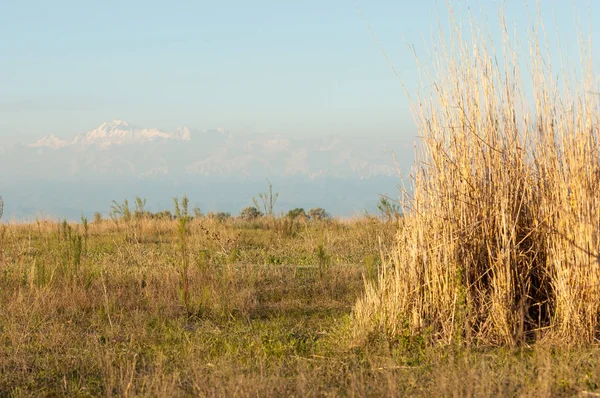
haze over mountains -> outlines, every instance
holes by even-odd
[[[228,211],[235,215],[243,207],[251,204],[252,197],[266,189],[265,178],[269,178],[281,196],[277,207],[281,212],[291,207],[324,207],[334,215],[351,215],[366,210],[373,210],[380,194],[398,195],[395,186],[399,178],[392,151],[397,155],[411,153],[399,142],[383,141],[367,135],[360,137],[325,136],[302,139],[274,134],[235,134],[224,129],[200,130],[182,127],[170,132],[154,128],[136,127],[120,119],[102,124],[86,133],[67,138],[55,132],[32,142],[0,148],[0,167],[3,171],[0,190],[6,201],[5,215],[21,218],[29,218],[39,215],[73,218],[99,211],[106,214],[113,199],[118,201],[138,195],[148,198],[148,210],[159,210],[172,207],[172,197],[187,193],[193,203],[197,203],[203,211]],[[412,160],[399,157],[400,166],[405,170]]]

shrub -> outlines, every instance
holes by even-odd
[[[247,221],[251,221],[256,219],[262,216],[262,214],[257,208],[253,206],[251,206],[244,208],[240,213],[240,218]]]
[[[308,215],[310,219],[314,221],[325,220],[330,218],[330,215],[322,208],[313,208],[308,211]]]
[[[231,213],[227,212],[218,212],[214,213],[212,212],[208,212],[206,216],[211,219],[218,220],[216,221],[223,222],[231,218]]]
[[[163,211],[158,212],[151,215],[151,218],[165,220],[172,220],[175,218],[171,212],[172,211],[167,210],[163,210]]]
[[[298,218],[303,219],[307,219],[308,217],[306,214],[305,210],[302,208],[296,208],[291,210],[287,213],[287,217],[293,220]]]
[[[399,219],[401,214],[400,209],[400,205],[391,201],[391,200],[383,196],[382,196],[377,206],[378,211],[383,219],[388,222],[395,221]]]

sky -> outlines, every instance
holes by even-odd
[[[417,89],[418,73],[410,45],[414,45],[419,56],[425,55],[428,43],[441,14],[442,25],[446,14],[446,1],[319,0],[283,1],[112,1],[103,2],[2,0],[0,5],[0,137],[5,140],[20,139],[52,133],[69,136],[87,131],[108,120],[121,119],[136,125],[172,130],[184,125],[196,128],[224,128],[239,132],[267,132],[293,136],[331,134],[396,136],[411,141],[416,134],[407,97],[388,65],[365,22],[369,25],[410,91]],[[454,2],[458,15],[466,15],[469,9],[495,22],[500,4],[505,4],[507,18],[525,31],[528,21],[523,1]],[[542,1],[542,10],[551,21],[553,6],[562,35],[572,38],[575,32],[575,14],[587,22],[589,1]],[[591,8],[591,21],[600,18],[600,5]]]

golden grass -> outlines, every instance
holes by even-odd
[[[527,396],[570,395],[597,390],[600,383],[600,354],[597,349],[555,350],[537,345],[533,348],[466,349],[430,346],[422,336],[404,335],[391,344],[378,333],[358,346],[352,339],[350,315],[357,298],[363,293],[364,279],[375,278],[380,265],[378,248],[392,245],[397,226],[369,218],[347,222],[305,223],[291,229],[272,220],[267,223],[217,222],[206,218],[192,220],[188,242],[189,268],[189,306],[187,310],[181,296],[181,256],[176,221],[141,220],[141,234],[134,238],[128,226],[111,222],[91,223],[79,256],[76,235],[84,233],[83,225],[69,224],[70,230],[57,221],[3,226],[0,256],[0,397],[75,396],[145,396],[162,397],[195,396],[304,396]]]
[[[596,87],[591,56],[588,52],[591,43],[582,40],[581,78],[569,73],[564,65],[558,75],[550,64],[550,51],[543,46],[545,32],[538,21],[530,34],[528,68],[524,68],[522,55],[502,18],[499,24],[504,33],[502,43],[494,43],[475,21],[471,21],[469,34],[465,34],[460,23],[453,19],[447,39],[442,33],[434,53],[432,70],[423,70],[424,87],[430,87],[430,95],[415,100],[415,112],[422,143],[412,181],[412,192],[405,197],[403,227],[399,230],[397,246],[387,257],[385,269],[376,284],[368,283],[366,295],[356,304],[355,313],[358,334],[362,335],[382,331],[392,338],[403,334],[426,335],[437,341],[516,345],[533,340],[545,339],[567,344],[583,344],[595,342],[598,336],[600,303],[600,218],[599,97],[590,93]]]
[[[83,225],[48,221],[3,225],[0,246],[0,396],[91,395],[119,396],[140,395],[161,396],[235,394],[239,382],[242,391],[284,393],[294,387],[285,382],[286,362],[301,356],[296,365],[302,367],[317,350],[317,341],[329,333],[334,323],[348,313],[362,286],[363,259],[376,253],[377,248],[367,246],[378,234],[393,237],[393,227],[374,220],[372,229],[362,229],[361,224],[321,223],[304,223],[291,229],[281,219],[251,225],[234,220],[223,223],[201,217],[190,222],[186,251],[180,250],[177,221],[140,219],[127,223],[108,221],[90,224],[86,238]],[[182,300],[181,255],[188,256],[189,301]],[[323,246],[329,260],[328,267],[319,273],[317,245]],[[279,385],[267,387],[260,380],[279,380]]]

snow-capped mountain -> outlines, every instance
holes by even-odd
[[[28,145],[29,147],[36,148],[42,148],[44,147],[54,149],[58,149],[68,145],[70,143],[57,137],[51,133],[35,142]]]
[[[52,133],[26,146],[37,150],[34,154],[26,155],[34,163],[44,164],[41,173],[59,170],[70,175],[114,175],[153,178],[160,176],[187,175],[228,177],[281,176],[304,176],[312,179],[326,177],[363,179],[379,176],[392,176],[396,174],[396,168],[389,151],[390,143],[366,138],[361,139],[329,136],[305,139],[273,134],[235,135],[225,129],[205,130],[193,130],[185,126],[169,132],[154,128],[136,127],[123,120],[114,120],[102,124],[87,132],[70,138],[61,138]]]
[[[135,144],[140,144],[148,142],[164,140],[189,141],[191,137],[190,129],[186,127],[182,127],[170,133],[154,128],[140,128],[132,126],[128,122],[120,120],[114,120],[112,121],[103,123],[94,129],[69,141],[58,138],[54,134],[50,134],[43,138],[29,145],[31,147],[57,149],[69,146],[77,146],[82,147],[94,145],[104,149],[114,145]]]

